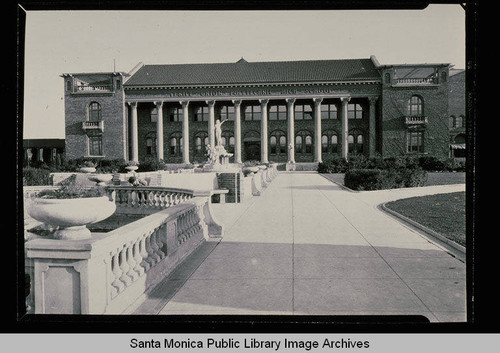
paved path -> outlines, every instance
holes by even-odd
[[[226,227],[224,238],[219,241],[207,242],[155,289],[135,313],[168,315],[175,314],[226,314],[345,315],[384,315],[399,314],[424,315],[431,321],[466,321],[465,264],[414,230],[401,224],[377,208],[377,204],[395,199],[428,194],[464,191],[464,185],[458,185],[356,193],[350,192],[314,173],[280,173],[260,197],[254,197],[241,204],[213,205],[216,216]]]

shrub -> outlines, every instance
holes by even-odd
[[[356,155],[356,154],[350,156],[348,161],[346,164],[347,169],[369,169],[370,165],[369,160],[363,155],[360,154]]]
[[[97,166],[97,172],[102,173],[114,173],[119,172],[125,168],[126,164],[125,160],[121,159],[102,159],[104,160],[100,160]]]
[[[380,188],[380,184],[382,172],[382,170],[376,169],[349,169],[345,174],[344,181],[344,185],[349,188],[355,190],[376,190]]]
[[[27,167],[23,169],[23,185],[28,186],[47,185],[51,185],[50,170],[46,168],[39,168]]]
[[[153,171],[164,170],[166,165],[164,161],[163,160],[159,160],[153,157],[148,157],[143,160],[138,164],[139,166],[137,170],[139,172],[146,172]]]
[[[318,164],[318,172],[321,173],[344,173],[347,169],[347,161],[343,158],[336,156],[333,157],[333,158],[322,163]],[[320,172],[319,168],[322,168]]]
[[[410,187],[423,186],[427,180],[427,173],[423,170],[419,168],[389,168],[384,170],[378,169],[351,169],[346,172],[344,179],[344,185],[349,188],[355,190],[377,190],[398,188],[405,187]]]
[[[419,157],[418,162],[419,166],[424,170],[429,171],[435,171],[437,172],[446,170],[445,163],[437,158],[438,157],[430,156],[423,156]]]

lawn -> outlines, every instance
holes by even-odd
[[[431,229],[449,239],[465,247],[466,232],[465,227],[466,212],[465,211],[465,192],[457,192],[455,193],[442,194],[408,198],[387,203],[386,207],[405,216],[418,223]]]

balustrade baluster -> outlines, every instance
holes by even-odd
[[[127,263],[129,267],[127,274],[134,282],[140,275],[135,271],[135,267],[137,266],[133,252],[133,242],[130,242],[126,248],[127,249],[126,254],[127,252]]]
[[[152,268],[157,262],[154,256],[153,257],[154,250],[152,246],[152,239],[154,232],[151,232],[153,233],[147,235],[146,240],[146,246],[147,256],[145,260],[149,265],[149,268]]]
[[[166,240],[163,236],[165,232],[165,228],[164,225],[160,226],[156,232],[156,242],[158,249],[155,253],[159,256],[160,260],[164,258],[165,258],[166,254],[163,250],[163,247],[166,242]]]
[[[135,263],[134,270],[138,275],[139,277],[143,275],[145,271],[141,264],[143,259],[141,253],[140,248],[140,244],[141,240],[138,240],[133,243],[133,255]]]
[[[122,275],[120,276],[120,280],[127,286],[131,284],[132,282],[132,278],[128,275],[129,267],[127,257],[127,249],[125,246],[121,249],[119,259],[119,265],[122,271]]]
[[[111,260],[112,266],[112,271],[114,279],[111,283],[112,287],[112,297],[116,296],[116,295],[122,291],[125,287],[124,283],[120,280],[121,274],[122,276],[122,271],[120,267],[119,260],[120,254],[119,249],[116,249],[112,254],[112,262]]]
[[[142,260],[142,261],[140,264],[144,270],[144,272],[147,272],[151,267],[151,265],[147,260],[149,254],[147,250],[146,244],[147,240],[147,236],[143,236],[143,237],[140,241],[140,253]]]
[[[156,264],[161,260],[160,256],[158,252],[159,249],[157,237],[158,237],[158,229],[157,229],[152,233],[150,243],[152,251],[151,256],[155,260],[155,264]]]

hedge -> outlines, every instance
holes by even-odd
[[[423,186],[427,179],[427,172],[419,168],[390,168],[388,169],[351,169],[346,172],[344,178],[344,185],[349,188],[355,190],[377,190],[398,188]]]

